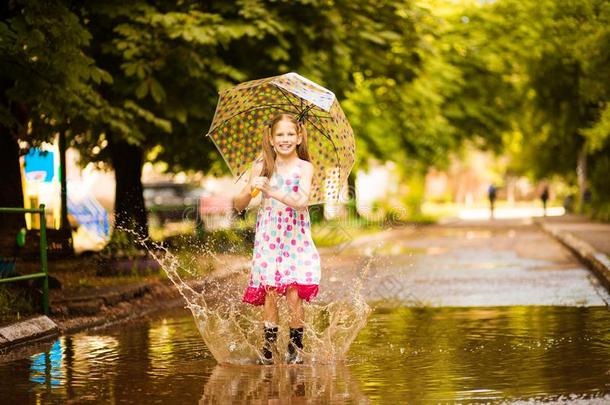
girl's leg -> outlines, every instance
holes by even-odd
[[[302,299],[298,296],[298,292],[296,288],[290,287],[288,290],[286,295],[288,303],[290,313],[290,317],[289,324],[290,328],[302,328],[304,323],[304,312],[302,303]]]
[[[303,349],[303,345],[302,341],[303,335],[304,313],[302,302],[302,300],[298,295],[297,289],[293,287],[294,288],[289,288],[286,295],[289,307],[290,315],[289,325],[290,327],[290,341],[288,345],[288,351],[287,362],[293,364],[301,364],[303,361],[298,352]]]
[[[277,325],[279,321],[278,312],[278,304],[277,300],[278,300],[277,292],[273,289],[269,289],[266,293],[265,301],[264,306],[264,319],[265,323],[269,323],[272,324]]]
[[[259,364],[273,364],[273,348],[277,340],[278,326],[278,319],[277,294],[275,290],[269,288],[266,292],[264,307],[264,338],[265,342],[262,351],[263,358],[259,359]]]

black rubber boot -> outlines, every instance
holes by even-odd
[[[287,363],[292,364],[302,364],[303,362],[299,351],[303,349],[302,336],[303,338],[303,327],[299,328],[290,328],[290,341],[288,345]]]
[[[277,336],[278,328],[277,326],[273,327],[264,327],[264,334],[265,342],[263,347],[262,352],[263,357],[259,359],[258,364],[268,365],[273,364],[273,354],[272,350],[277,340]]]

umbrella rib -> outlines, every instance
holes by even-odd
[[[296,104],[295,105],[292,101],[288,96],[285,91],[282,87],[276,86],[276,88],[278,88],[286,100],[296,109],[299,114],[301,110]],[[303,98],[299,97],[302,106],[303,100]]]
[[[318,131],[330,141],[334,146],[334,142],[330,136],[323,130],[319,127],[311,120],[309,116],[305,117],[310,124]]]
[[[276,86],[276,87],[288,102],[288,104],[284,103],[264,104],[266,105],[252,107],[238,112],[219,123],[214,130],[207,133],[206,136],[208,136],[218,128],[239,115],[259,109],[272,108],[288,113],[293,113],[295,112],[280,107],[293,107],[298,113],[303,110],[304,99],[302,97],[298,97],[301,104],[301,108],[294,103],[283,88]],[[317,107],[313,102],[304,118],[319,132],[330,141],[339,162],[341,161],[337,148],[332,138],[323,130],[318,127],[309,117],[315,117],[318,121],[321,119],[332,119],[332,116],[324,116],[316,114],[312,108]],[[236,182],[248,171],[244,170],[237,178]]]
[[[255,109],[262,108],[273,108],[289,113],[293,113],[293,111],[282,109],[276,106],[281,105],[288,105],[286,104],[276,104],[272,105],[268,105],[256,107],[246,110],[241,111],[241,112],[234,115],[230,118],[233,118],[243,113],[251,111]],[[212,131],[205,135],[209,136],[212,140],[214,144],[219,152],[225,163],[229,168],[233,176],[235,176],[233,169],[225,157],[221,149],[214,140],[214,138],[209,135],[214,131]],[[236,184],[242,176],[247,172],[246,168],[237,178],[235,182]],[[223,124],[230,120],[228,118],[216,127],[218,127]]]
[[[286,99],[297,111],[298,112],[300,112],[305,108],[303,107],[304,103],[304,98],[299,96],[298,97],[300,101],[300,107],[293,103],[288,96],[286,90],[281,87],[277,86],[276,87],[282,94]],[[331,119],[333,118],[329,115],[324,116],[322,115],[316,115],[314,111],[316,111],[311,109],[308,112],[309,114],[311,110],[311,115],[315,115],[319,118]],[[311,103],[313,107],[319,107],[313,103]]]
[[[314,112],[311,113],[311,115],[316,117],[317,118],[327,119],[331,119],[333,118],[329,115],[324,115],[316,114],[314,109]]]
[[[337,157],[338,162],[340,163],[341,159],[338,152],[337,148],[332,138],[323,130],[319,127],[310,119],[309,120],[309,116],[305,116],[306,120],[321,134],[330,141],[331,145],[332,145],[334,150]],[[242,176],[247,172],[247,168],[239,175],[235,182],[236,184]],[[292,112],[287,110],[282,110],[286,112]],[[276,108],[280,109],[278,107],[274,107],[272,108]],[[222,151],[221,154],[222,156]]]

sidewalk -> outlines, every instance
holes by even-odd
[[[610,224],[592,221],[586,218],[576,215],[563,215],[565,216],[537,218],[535,221],[541,226],[541,228],[550,234],[571,250],[580,260],[587,264],[600,280],[609,292],[610,290]]]

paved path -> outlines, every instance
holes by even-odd
[[[591,271],[584,266],[572,253],[552,236],[545,232],[530,219],[525,219],[499,220],[457,221],[451,224],[386,231],[378,235],[356,241],[336,255],[322,255],[334,274],[325,274],[321,287],[326,299],[336,298],[337,292],[349,286],[340,286],[346,278],[351,285],[367,262],[372,262],[365,278],[365,293],[369,301],[384,300],[383,305],[443,306],[505,306],[528,305],[609,306],[610,296]],[[334,266],[336,262],[350,256],[360,258],[358,265],[350,264]]]

